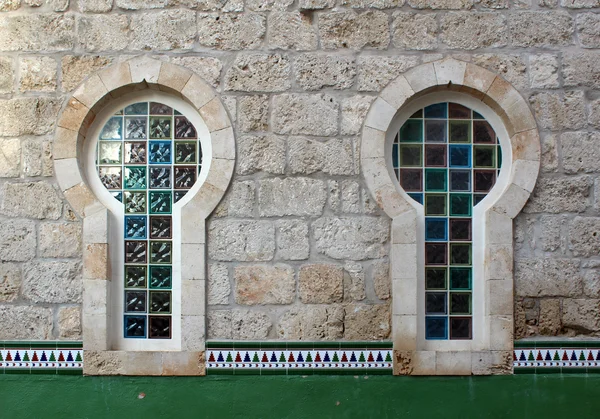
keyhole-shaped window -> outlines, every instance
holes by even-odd
[[[458,103],[444,102],[426,106],[413,113],[402,125],[393,142],[392,163],[395,174],[405,192],[422,207],[424,214],[424,224],[425,340],[467,340],[473,338],[473,282],[478,280],[473,265],[473,208],[481,202],[492,189],[499,175],[502,162],[500,142],[494,130],[481,114]]]
[[[111,116],[99,131],[96,144],[96,170],[102,184],[116,200],[122,203],[118,216],[122,217],[122,262],[116,269],[122,270],[113,277],[122,282],[121,289],[123,298],[120,310],[122,321],[123,338],[154,339],[173,339],[174,300],[173,291],[178,285],[176,279],[179,269],[175,256],[177,249],[174,216],[174,208],[194,186],[200,176],[202,160],[202,149],[197,129],[187,117],[172,107],[157,101],[142,101],[129,104]]]

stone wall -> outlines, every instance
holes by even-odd
[[[532,198],[515,223],[516,336],[600,334],[600,177],[600,59],[600,1],[591,0],[269,0],[0,0],[0,339],[80,339],[81,265],[81,224],[59,192],[52,172],[51,147],[56,117],[65,99],[87,76],[108,65],[143,53],[193,69],[221,95],[235,124],[238,153],[235,176],[226,196],[208,223],[208,337],[230,339],[335,339],[364,340],[389,338],[390,287],[388,278],[389,222],[367,194],[359,170],[358,134],[371,101],[390,80],[413,66],[448,56],[473,62],[505,77],[528,99],[538,121],[543,143],[543,170]]]

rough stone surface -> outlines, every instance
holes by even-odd
[[[229,296],[231,293],[231,289],[227,265],[221,264],[210,264],[208,270],[208,298],[207,296],[208,305],[220,305],[229,303]]]
[[[521,91],[528,87],[527,66],[526,59],[519,55],[489,54],[478,54],[473,57],[473,63],[501,76],[513,85],[517,89]]]
[[[357,89],[360,91],[380,91],[392,80],[404,72],[418,64],[418,59],[414,56],[360,56],[357,61],[358,66],[357,83]]]
[[[64,56],[61,61],[62,69],[62,87],[64,91],[71,91],[76,87],[87,77],[91,74],[96,72],[108,65],[113,61],[109,58],[101,56]]]
[[[362,265],[358,263],[347,262],[344,266],[344,301],[360,301],[365,300],[366,296],[365,285],[365,272]]]
[[[22,279],[21,267],[18,264],[5,262],[0,262],[0,302],[11,302],[15,300],[19,297],[19,292],[21,287]]]
[[[393,16],[392,30],[393,42],[395,46],[402,49],[421,50],[429,50],[437,48],[438,44],[437,38],[438,32],[438,27],[435,14],[420,14],[400,12],[396,12]]]
[[[560,11],[544,12],[536,12],[524,11],[512,14],[509,23],[511,35],[511,42],[513,46],[528,47],[540,47],[568,45],[572,44],[573,20],[571,16],[565,12]]]
[[[343,270],[341,266],[325,264],[312,264],[310,265],[304,265],[300,268],[298,276],[298,289],[300,301],[306,304],[325,304],[341,302],[343,298]]]
[[[353,146],[352,141],[333,139],[326,142],[316,141],[303,137],[290,137],[288,141],[288,165],[289,171],[293,174],[310,174],[319,171],[334,175],[349,175],[354,174],[354,165]]]
[[[172,64],[180,65],[191,70],[204,80],[209,84],[215,87],[219,85],[221,72],[223,65],[218,58],[210,57],[191,57],[185,56],[183,57],[175,57],[171,59]]]
[[[549,54],[541,54],[541,55],[530,56],[531,74],[531,80],[530,82],[531,88],[538,88],[542,89],[549,88],[558,88],[560,84],[558,71],[559,67],[558,61],[556,56]]]
[[[88,13],[89,12],[94,13],[98,13],[107,12],[111,10],[113,2],[112,0],[77,0],[77,4],[80,11],[84,13]],[[120,6],[121,0],[116,3]]]
[[[41,92],[48,91],[52,91],[56,90],[57,84],[57,62],[52,58],[43,56],[41,57],[25,57],[20,60],[20,83],[19,88],[21,92],[32,91],[37,91]]]
[[[575,297],[581,295],[582,291],[582,277],[579,272],[579,260],[563,259],[554,259],[546,258],[544,259],[521,259],[516,261],[515,266],[515,294],[519,296],[530,297],[555,297],[568,296]]]
[[[334,340],[343,338],[344,324],[344,317],[345,313],[343,307],[336,305],[328,305],[324,306],[297,306],[283,314],[278,324],[277,332],[279,339],[292,341],[297,340],[305,340],[309,341],[320,340]]]
[[[310,247],[308,234],[309,230],[306,222],[299,220],[278,220],[276,224],[277,250],[277,257],[284,260],[304,260],[309,257]]]
[[[21,15],[5,14],[0,16],[0,51],[37,51],[46,53],[57,51],[63,51],[72,49],[74,45],[74,38],[75,21],[73,15],[65,14],[40,13],[36,14]]]
[[[579,40],[582,46],[588,48],[596,48],[600,47],[600,14],[596,13],[582,13],[577,15],[576,21],[577,23],[578,34]]]
[[[268,25],[270,29],[267,38],[269,47],[275,49],[304,51],[316,49],[318,41],[316,31],[312,24],[312,20],[309,15],[298,12],[281,12],[277,11],[271,13],[268,18]]]
[[[128,40],[129,20],[127,16],[123,15],[86,15],[78,18],[78,28],[77,33],[79,42],[81,42],[87,51],[120,51],[126,48],[129,42]]]
[[[332,87],[335,89],[346,89],[352,86],[356,72],[355,60],[352,57],[317,54],[305,54],[298,56],[294,62],[296,82],[305,90],[318,90],[327,87]]]
[[[268,221],[251,221],[215,220],[210,223],[208,235],[208,243],[209,255],[213,260],[230,261],[266,261],[273,259],[275,248],[274,227],[272,223]]]
[[[52,333],[53,319],[52,310],[48,308],[33,306],[26,306],[9,305],[5,306],[0,306],[0,330],[2,330],[2,338],[8,340],[46,340],[52,338]]]
[[[253,11],[286,10],[293,2],[293,0],[246,0],[245,4],[249,9]]]
[[[338,130],[337,120],[339,111],[339,102],[331,96],[327,94],[299,95],[301,94],[284,94],[273,97],[272,119],[274,131],[279,134],[331,136],[337,134]]]
[[[61,258],[76,257],[81,255],[81,248],[82,230],[80,224],[70,223],[42,223],[39,227],[38,251],[40,257],[55,258]]]
[[[318,252],[335,259],[363,260],[369,258],[378,258],[387,255],[388,251],[384,244],[389,238],[389,225],[386,220],[370,217],[343,217],[339,218],[323,217],[312,223],[312,234],[315,239]]]
[[[597,146],[600,142],[600,133],[576,132],[569,132],[561,135],[561,151],[563,163],[563,168],[566,173],[574,174],[579,172],[594,173],[600,172],[600,150]]]
[[[260,312],[247,310],[217,310],[208,312],[208,339],[256,340],[265,339],[268,335],[272,327],[272,320],[265,314]]]
[[[356,95],[342,100],[341,107],[341,134],[348,135],[358,134],[374,98],[370,96]]]
[[[9,219],[0,221],[0,260],[5,261],[26,261],[31,259],[35,256],[36,250],[36,238],[35,225],[32,221],[26,220],[11,220]]]
[[[594,299],[569,299],[563,301],[562,314],[562,319],[563,327],[571,330],[576,334],[585,334],[596,333],[600,331],[600,300]]]
[[[285,169],[285,141],[276,136],[270,135],[262,136],[245,136],[238,139],[238,149],[239,159],[237,165],[237,173],[241,175],[248,175],[258,171],[262,171],[274,174],[283,174]]]
[[[236,267],[234,272],[235,288],[235,297],[236,303],[243,305],[288,304],[294,302],[296,287],[293,268],[288,265],[281,264],[277,264],[272,266],[261,265],[243,266]]]
[[[345,326],[344,335],[345,340],[383,340],[389,337],[391,329],[391,318],[389,305],[385,304],[374,305],[358,304],[353,304],[345,307],[346,314],[344,325]]]
[[[254,181],[240,181],[233,183],[231,190],[216,210],[215,215],[219,217],[229,216],[234,217],[250,217],[254,214],[255,196],[255,186]]]
[[[589,204],[590,189],[592,185],[591,179],[586,176],[578,176],[580,177],[557,178],[549,178],[543,177],[539,178],[535,188],[528,203],[524,209],[524,212],[533,213],[552,213],[556,214],[564,212],[583,212],[588,208]]]
[[[306,178],[288,178],[282,179],[276,178],[261,180],[259,183],[258,199],[259,203],[259,212],[262,217],[279,216],[318,216],[322,214],[327,197],[325,183],[321,180]]]
[[[59,338],[64,339],[69,339],[73,340],[77,339],[81,339],[82,330],[81,329],[81,310],[79,306],[74,306],[70,307],[64,307],[58,310],[58,318]]]
[[[200,13],[197,18],[198,32],[198,40],[199,44],[207,47],[213,47],[217,49],[228,50],[254,49],[259,47],[265,35],[266,29],[266,20],[264,16],[256,13],[234,14],[208,14]]]
[[[378,49],[385,49],[388,45],[390,41],[390,37],[388,25],[388,17],[385,13],[377,11],[369,11],[359,14],[349,11],[342,12],[333,12],[320,15],[319,20],[319,30],[321,41],[321,45],[323,49],[336,49],[340,48],[359,49],[366,47],[370,47]]]
[[[575,91],[568,91],[563,94],[542,92],[534,94],[530,97],[530,103],[541,127],[547,129],[555,131],[564,129],[571,130],[579,129],[585,126],[586,122],[586,116],[584,96],[583,92]]]
[[[268,115],[269,111],[269,107],[268,96],[264,95],[255,95],[253,96],[243,96],[238,98],[238,116],[237,120],[239,129],[243,132],[258,131],[267,131],[269,127]]]
[[[40,219],[50,219],[57,220],[62,214],[62,202],[53,186],[45,182],[29,182],[25,183],[6,183],[4,186],[4,198],[2,202],[1,210],[3,214],[15,217],[19,216]]]
[[[15,138],[16,139],[0,139],[0,177],[10,178],[19,177],[21,170],[21,144],[20,140]]]
[[[0,120],[0,136],[7,136],[36,135],[41,135],[49,133],[53,131],[56,123],[56,118],[63,101],[56,98],[42,97],[21,97],[10,99],[0,99],[0,114],[2,117]]]
[[[32,261],[23,267],[23,281],[22,294],[24,298],[34,303],[77,303],[81,302],[82,289],[81,270],[81,266],[80,262],[73,261],[67,262],[48,262]]]
[[[14,89],[13,85],[14,81],[13,60],[9,57],[0,57],[0,94],[11,93]]]
[[[267,92],[275,92],[287,90],[291,87],[290,76],[291,70],[288,58],[282,55],[276,54],[245,54],[239,55],[225,76],[225,90],[232,91]]]
[[[575,217],[569,227],[570,248],[576,257],[588,257],[597,256],[600,252],[600,218],[596,217]]]
[[[450,48],[470,50],[481,48],[495,48],[507,45],[508,35],[507,24],[505,16],[495,13],[459,12],[449,12],[442,16],[440,22],[440,40]]]
[[[385,259],[386,260],[377,261],[373,263],[372,270],[372,277],[374,289],[376,296],[381,300],[388,300],[391,296],[391,288],[390,269],[389,260]]]
[[[562,61],[563,67],[562,73],[565,87],[570,87],[583,86],[598,89],[600,88],[600,58],[596,52],[585,52],[583,53],[570,53],[564,54]]]
[[[540,335],[547,335],[554,336],[559,334],[562,328],[561,319],[561,305],[559,299],[544,299],[540,301],[539,330]]]
[[[131,38],[130,47],[137,50],[144,50],[153,51],[157,50],[190,49],[193,45],[196,34],[196,16],[195,12],[182,9],[146,14],[139,14],[132,15],[131,22]]]

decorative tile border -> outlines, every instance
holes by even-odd
[[[515,374],[524,373],[545,373],[558,372],[575,373],[600,372],[600,342],[554,341],[542,341],[540,342],[515,342],[515,348],[513,352],[513,364]]]
[[[271,342],[207,342],[206,365],[208,375],[269,375],[277,374],[284,375],[307,375],[318,374],[341,375],[347,374],[356,375],[391,375],[393,370],[392,357],[392,342],[377,342],[373,343],[363,342],[324,343],[320,342],[277,343]]]
[[[83,370],[83,351],[81,342],[34,342],[0,341],[0,374],[8,374],[12,373],[27,374],[68,374],[81,375]]]

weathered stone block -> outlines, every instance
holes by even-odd
[[[239,115],[237,120],[239,129],[243,132],[256,131],[267,131],[269,127],[269,122],[268,118],[269,112],[269,105],[268,96],[264,95],[256,96],[243,96],[238,98],[238,111]]]
[[[301,302],[307,304],[328,304],[342,301],[343,297],[343,270],[341,266],[324,264],[301,265],[298,276],[298,290]]]
[[[63,101],[57,98],[39,97],[29,97],[27,98],[20,98],[0,100],[0,114],[3,116],[0,119],[0,136],[42,135],[54,131],[57,116]]]
[[[563,216],[542,215],[539,219],[538,223],[540,226],[540,235],[539,240],[541,249],[544,251],[552,252],[561,248],[561,228],[565,223],[565,217]]]
[[[389,238],[389,223],[384,219],[362,216],[364,217],[322,217],[312,223],[312,230],[318,252],[335,259],[362,260],[372,258],[378,258],[387,255],[388,251],[385,245]]]
[[[377,298],[382,300],[386,300],[390,298],[391,294],[391,284],[390,273],[389,271],[390,267],[389,260],[386,259],[378,261],[375,261],[372,266],[371,276],[372,276],[373,285]]]
[[[53,318],[52,309],[33,306],[24,306],[8,305],[6,306],[0,306],[0,335],[3,340],[47,340],[52,338]]]
[[[542,89],[549,88],[558,88],[560,85],[558,71],[558,61],[556,56],[549,54],[543,54],[537,55],[530,56],[531,76],[531,80],[530,82],[531,88],[538,88]]]
[[[361,301],[366,298],[365,283],[365,272],[362,264],[358,263],[347,262],[344,266],[344,301]]]
[[[195,12],[183,9],[179,9],[145,14],[136,14],[132,15],[130,28],[130,48],[136,50],[171,50],[175,49],[182,50],[191,48],[194,42],[196,34],[196,16]]]
[[[21,266],[15,263],[2,262],[0,265],[0,302],[12,302],[18,298],[22,280]]]
[[[112,60],[106,57],[87,55],[89,56],[65,56],[61,59],[62,71],[62,87],[64,91],[71,91],[81,83],[88,76],[111,64]]]
[[[231,189],[219,206],[215,212],[215,216],[221,217],[225,216],[240,217],[253,217],[255,201],[255,185],[254,181],[237,181],[239,182],[234,182]]]
[[[332,87],[335,89],[346,89],[352,86],[356,72],[356,68],[354,58],[345,56],[336,56],[311,53],[300,55],[294,60],[295,76],[296,81],[304,90],[318,90],[327,87]]]
[[[374,98],[370,96],[357,95],[348,98],[344,98],[341,103],[341,134],[348,135],[358,134],[366,117],[367,113]]]
[[[582,128],[586,125],[586,117],[584,96],[583,92],[575,91],[568,91],[563,94],[543,92],[532,94],[529,99],[531,105],[537,118],[538,123],[544,128],[554,131],[559,130],[574,130]]]
[[[25,220],[3,220],[0,224],[0,260],[5,261],[26,261],[35,257],[36,241],[35,225],[33,221]]]
[[[418,9],[470,9],[473,5],[473,0],[407,0],[408,4],[413,8]]]
[[[17,15],[13,14],[0,16],[0,51],[41,51],[45,53],[72,49],[74,45],[74,35],[75,23],[73,15],[67,14],[37,14]]]
[[[600,14],[596,13],[579,13],[576,19],[579,40],[583,48],[596,48],[600,47]]]
[[[560,11],[537,12],[529,11],[523,11],[512,14],[509,23],[511,35],[511,42],[513,46],[528,47],[540,47],[570,45],[572,44],[573,20],[568,13]]]
[[[221,72],[223,65],[219,59],[212,57],[174,57],[170,60],[173,64],[180,65],[189,69],[196,73],[201,78],[209,84],[215,87],[219,86]]]
[[[585,257],[592,257],[598,255],[600,252],[600,218],[596,217],[575,217],[569,226],[570,249],[572,250],[574,256]]]
[[[393,44],[400,49],[423,50],[429,50],[436,49],[438,45],[437,37],[438,33],[438,27],[435,14],[420,14],[401,12],[395,12],[393,15],[392,29]]]
[[[600,58],[596,52],[585,52],[583,53],[564,53],[562,60],[563,68],[562,73],[564,81],[564,86],[569,87],[582,86],[596,89],[600,89]]]
[[[293,0],[246,0],[245,3],[248,8],[253,11],[286,10],[293,2]]]
[[[208,313],[208,335],[209,339],[226,339],[249,340],[256,340],[265,339],[268,335],[272,327],[272,320],[264,313],[247,310],[215,310]]]
[[[379,11],[369,11],[359,14],[352,11],[346,11],[342,12],[333,12],[319,15],[319,31],[322,49],[333,49],[346,48],[359,50],[365,47],[371,47],[377,49],[385,49],[389,45],[390,39],[388,20],[388,15]]]
[[[335,5],[335,0],[299,0],[299,4],[298,6],[300,10],[317,10],[334,7]]]
[[[200,45],[223,50],[232,50],[253,49],[258,48],[261,44],[266,32],[266,19],[261,15],[257,13],[232,14],[218,14],[214,13],[208,14],[200,13],[197,18],[198,32],[198,41]]]
[[[33,261],[23,267],[23,279],[22,294],[24,298],[29,300],[34,303],[80,303],[82,298],[82,289],[81,266],[80,262],[75,261],[69,262],[45,262]]]
[[[14,89],[14,85],[13,87],[14,80],[13,61],[11,57],[0,57],[0,93],[11,93]]]
[[[290,75],[291,71],[289,61],[287,57],[279,54],[243,54],[238,56],[233,64],[227,72],[225,76],[225,91],[274,92],[283,91],[291,88]]]
[[[21,5],[21,0],[2,0],[0,3],[0,11],[10,11],[17,10]]]
[[[0,142],[0,177],[9,178],[19,177],[21,172],[21,144],[19,139],[2,139]]]
[[[53,58],[42,56],[40,57],[25,57],[21,58],[19,63],[20,81],[19,88],[21,92],[34,91],[52,91],[56,90],[57,84],[57,63]]]
[[[168,0],[116,0],[116,6],[121,9],[128,10],[151,9],[160,9],[165,8],[168,4]]]
[[[272,266],[264,265],[242,266],[237,266],[234,271],[235,289],[235,300],[237,304],[246,305],[287,304],[291,304],[295,298],[295,290],[296,286],[294,276],[294,271],[291,266],[282,264],[276,264]]]
[[[557,178],[549,178],[543,177],[539,179],[527,205],[524,209],[524,212],[531,213],[536,213],[540,212],[544,213],[583,212],[588,208],[589,204],[590,189],[592,185],[592,180],[586,176],[579,177]]]
[[[368,340],[381,340],[389,338],[391,327],[390,305],[386,304],[373,305],[359,304],[347,305],[345,309],[346,313],[344,324],[344,339],[361,341]]]
[[[338,132],[338,120],[339,106],[338,101],[331,96],[326,94],[301,95],[299,94],[284,94],[273,97],[272,119],[274,132],[281,134],[292,134],[326,136],[336,135]]]
[[[525,59],[521,55],[503,54],[478,54],[473,57],[473,63],[501,76],[509,82],[519,91],[527,89],[528,87],[527,64]]]
[[[600,144],[600,133],[594,132],[590,133],[586,132],[569,132],[561,135],[560,139],[561,145],[561,152],[563,160],[563,167],[565,172],[571,174],[580,172],[595,173],[600,171],[600,150],[597,145]]]
[[[564,299],[562,307],[562,324],[564,328],[573,330],[577,334],[588,334],[600,331],[600,300],[594,299]]]
[[[343,338],[344,322],[344,310],[342,306],[337,305],[317,306],[312,305],[310,306],[299,306],[295,307],[283,314],[279,321],[277,333],[280,340],[334,340]]]
[[[82,44],[85,51],[120,51],[126,48],[128,44],[129,20],[126,15],[87,15],[78,17],[77,31],[78,41]]]
[[[6,183],[4,186],[4,197],[1,210],[3,214],[14,217],[26,217],[40,219],[58,219],[62,214],[62,210],[63,204],[56,191],[50,183],[42,182],[29,182],[25,183]]]
[[[600,1],[598,0],[561,0],[559,4],[563,7],[576,9],[587,8],[593,8],[600,7]]]
[[[71,223],[42,223],[39,227],[39,247],[38,251],[40,257],[56,258],[67,257],[77,257],[81,255],[81,245],[82,231],[81,224]]]
[[[304,260],[308,258],[310,250],[308,231],[308,225],[306,222],[299,220],[278,220],[276,223],[277,249],[277,257],[286,260]]]
[[[539,329],[539,334],[546,335],[555,336],[559,334],[562,328],[561,321],[561,305],[559,299],[542,299],[540,302]]]
[[[596,269],[592,270],[589,270],[585,272],[583,284],[584,293],[586,297],[595,298],[600,298],[600,271]]]
[[[305,178],[286,178],[284,179],[277,178],[260,180],[258,197],[259,201],[259,212],[261,217],[278,216],[317,216],[322,215],[327,196],[324,181],[315,179]]]
[[[588,120],[589,124],[593,126],[593,127],[600,128],[600,99],[594,101],[590,101],[589,107],[589,111]]]
[[[579,296],[582,292],[582,278],[579,272],[579,260],[565,259],[554,259],[547,258],[543,259],[523,259],[515,261],[515,294],[519,296],[530,297],[548,297]]]
[[[440,32],[440,40],[450,48],[470,50],[481,48],[495,48],[507,45],[508,34],[506,17],[497,13],[463,12],[450,12],[445,14],[441,17]]]
[[[58,318],[59,338],[64,339],[81,339],[82,330],[81,325],[81,310],[79,306],[74,306],[70,307],[63,307],[58,310]]]
[[[269,15],[268,20],[269,31],[267,40],[270,48],[274,49],[293,50],[303,51],[308,50],[316,50],[318,41],[317,35],[310,16],[297,11],[289,12],[284,12],[274,11]]]
[[[231,290],[227,265],[223,264],[210,264],[208,270],[208,305],[229,304],[229,297]]]
[[[290,137],[288,141],[288,166],[291,173],[296,174],[309,174],[320,171],[334,175],[349,175],[354,174],[355,168],[353,152],[353,145],[351,140],[332,139],[326,142],[322,142],[308,139],[303,137]]]
[[[357,89],[360,91],[380,91],[391,81],[407,70],[419,64],[417,56],[359,56],[358,61]]]
[[[112,8],[113,0],[78,0],[77,3],[80,12],[85,13],[101,13],[110,11]],[[116,2],[119,4],[120,0]]]
[[[272,260],[274,255],[275,247],[274,227],[272,223],[267,221],[245,221],[223,220],[215,220],[210,223],[209,232],[208,248],[210,257],[215,260],[228,261],[238,260],[239,261],[265,261]]]
[[[348,7],[362,9],[369,8],[384,9],[400,7],[404,5],[405,1],[403,0],[342,0],[341,4]]]
[[[266,135],[262,136],[245,136],[238,139],[238,159],[237,173],[241,175],[246,175],[254,173],[258,171],[263,171],[274,174],[283,174],[285,169],[285,141],[277,136],[271,135]]]

